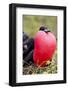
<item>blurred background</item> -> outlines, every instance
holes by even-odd
[[[35,16],[29,15],[23,15],[23,20],[24,24],[23,22],[23,28],[24,32],[28,33],[29,37],[34,37],[34,36],[39,29],[41,25],[43,25],[47,27],[51,32],[53,32],[57,39],[57,16],[39,16],[35,15],[37,16],[33,15]]]

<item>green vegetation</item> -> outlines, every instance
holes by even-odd
[[[24,21],[23,26],[23,30],[28,33],[28,34],[30,37],[34,37],[36,33],[39,29],[41,25],[42,25],[46,26],[49,30],[53,32],[56,37],[57,35],[57,17],[55,16],[29,16],[31,15],[27,16],[29,15],[24,15],[23,18],[23,23]]]

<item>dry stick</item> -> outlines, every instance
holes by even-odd
[[[43,61],[38,67],[36,70],[36,73],[38,69],[40,69],[43,64],[47,63],[47,61]],[[38,61],[39,63],[39,60]],[[37,64],[38,66],[38,63]]]
[[[30,66],[30,64],[29,64],[25,61],[23,60],[26,64]]]
[[[26,62],[27,61],[22,60],[29,66],[31,65]],[[31,70],[30,68],[29,70]],[[28,73],[28,72],[27,71],[27,73]]]
[[[46,62],[43,61],[38,67],[38,64],[39,60],[37,60],[37,64],[38,68],[36,69],[36,73],[39,68],[40,70],[41,65],[42,65]]]
[[[27,62],[23,60],[27,65],[31,66],[31,65],[27,63]],[[29,71],[30,70],[33,68],[29,67]],[[35,70],[32,71],[35,72]],[[34,65],[34,64],[33,63],[33,65]]]

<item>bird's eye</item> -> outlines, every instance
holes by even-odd
[[[24,48],[27,49],[29,47],[26,45],[24,45]]]

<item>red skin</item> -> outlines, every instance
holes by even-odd
[[[34,51],[33,55],[34,63],[38,66],[43,66],[49,59],[50,61],[56,49],[56,39],[54,35],[52,35],[54,34],[50,32],[38,31],[35,37],[34,42]]]

